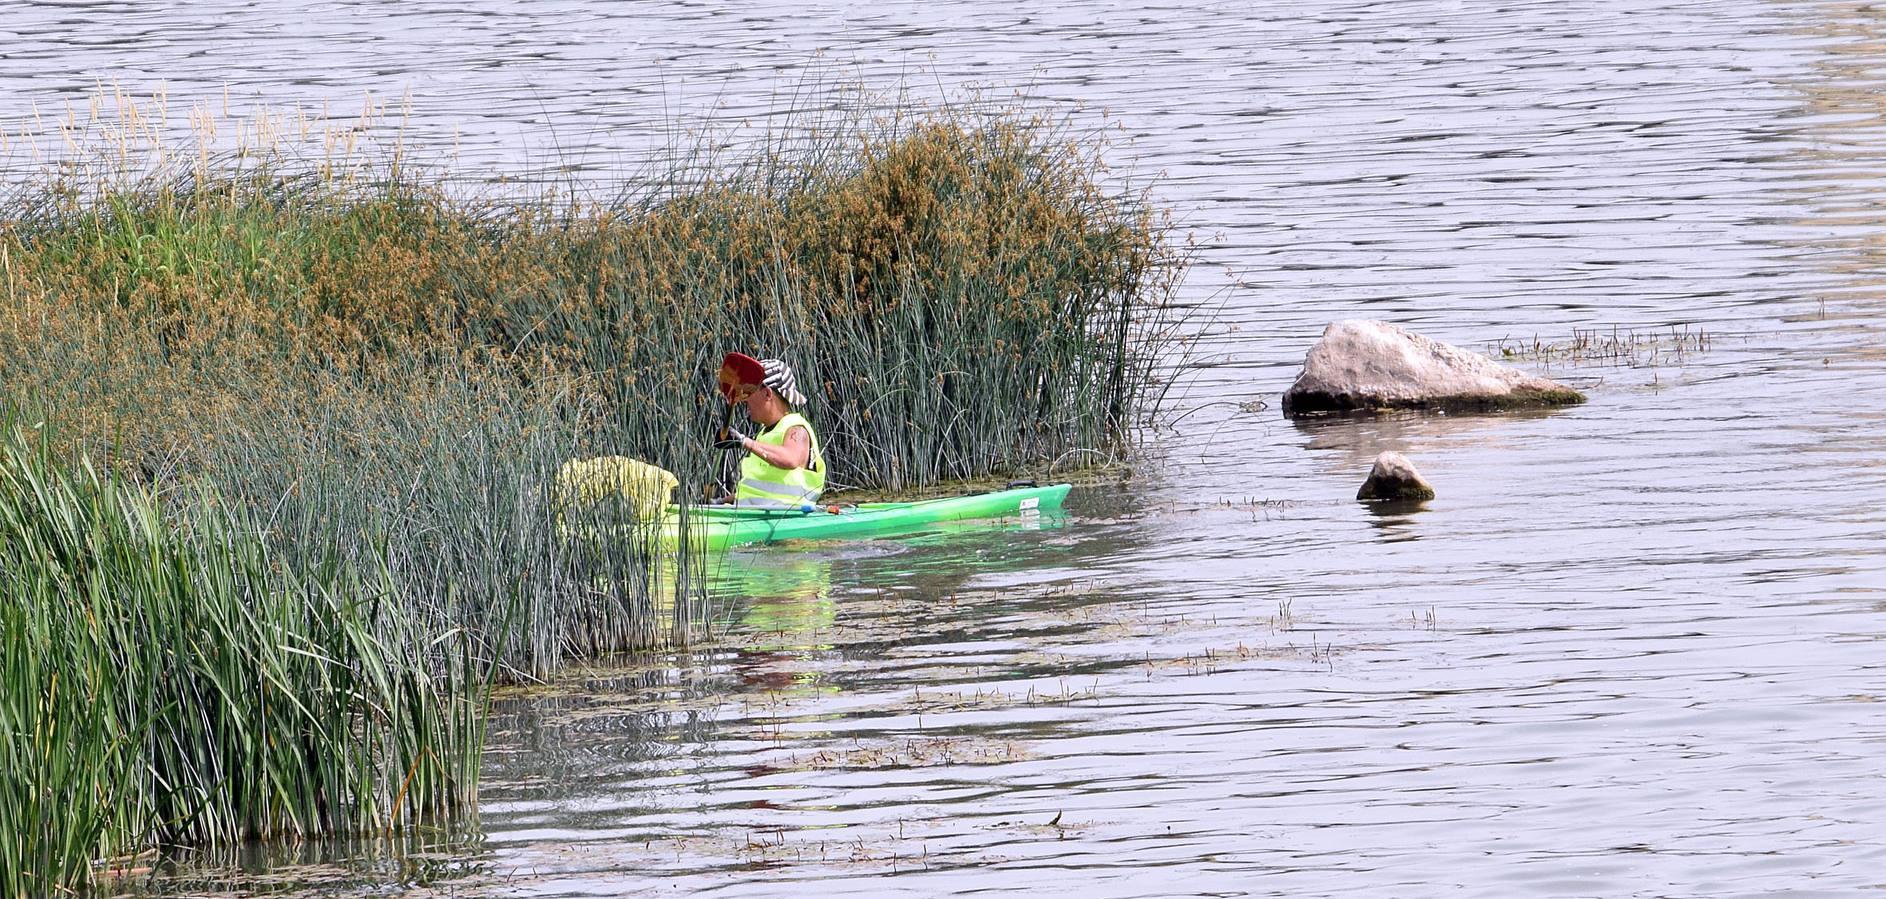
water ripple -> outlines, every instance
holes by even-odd
[[[739,563],[772,586],[739,605],[728,645],[502,698],[495,714],[478,863],[449,888],[464,894],[576,896],[683,890],[713,895],[1037,892],[1055,895],[1747,895],[1877,889],[1886,860],[1879,641],[1886,628],[1886,498],[1880,209],[1886,22],[1871,7],[1829,2],[1413,2],[956,4],[209,2],[183,8],[151,2],[17,2],[0,15],[0,122],[9,132],[111,80],[137,91],[167,80],[172,104],[294,105],[350,116],[364,93],[411,99],[404,140],[478,176],[613,178],[703,116],[759,128],[834,102],[842,81],[930,96],[981,83],[1119,129],[1127,157],[1202,241],[1182,302],[1211,312],[1175,415],[1130,489],[1078,493],[1063,527],[898,544],[745,554]],[[1348,316],[1386,317],[1469,347],[1568,340],[1574,329],[1706,329],[1710,348],[1687,355],[1544,365],[1589,389],[1590,404],[1553,415],[1285,423],[1274,402],[1324,323]],[[1370,511],[1352,500],[1369,460],[1388,448],[1411,454],[1441,492],[1421,511]]]

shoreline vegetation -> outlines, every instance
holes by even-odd
[[[517,196],[455,189],[455,174],[388,154],[299,156],[282,148],[134,150],[163,143],[145,117],[118,111],[122,132],[25,181],[9,169],[0,208],[0,588],[0,818],[46,823],[0,837],[0,892],[37,895],[89,885],[107,860],[163,846],[386,833],[463,824],[474,813],[484,716],[492,683],[542,677],[569,659],[697,639],[712,617],[704,553],[663,544],[627,503],[573,505],[551,488],[564,461],[620,453],[675,472],[683,505],[726,477],[729,458],[707,446],[724,410],[712,378],[722,353],[735,349],[792,360],[840,487],[903,493],[1091,456],[1122,459],[1161,400],[1182,324],[1171,297],[1190,255],[1144,191],[1107,170],[1105,138],[1019,109],[965,106],[869,106],[760,138],[729,162],[716,151],[585,191]],[[574,540],[570,533],[625,533],[619,541]]]

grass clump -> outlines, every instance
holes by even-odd
[[[425,632],[384,579],[365,579],[346,565],[288,567],[232,512],[208,496],[171,503],[90,463],[64,464],[9,424],[0,438],[0,817],[15,824],[0,829],[0,893],[39,896],[88,883],[96,860],[154,846],[372,832],[463,820],[475,798],[486,694],[472,644],[462,632]]]

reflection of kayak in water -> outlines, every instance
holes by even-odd
[[[835,691],[834,685],[821,685],[820,669],[831,656],[838,605],[831,596],[832,566],[830,558],[785,554],[754,553],[727,576],[714,578],[713,589],[731,604],[735,616],[727,633],[737,650],[727,662],[744,685],[765,685],[768,691],[804,695]]]
[[[910,502],[864,503],[847,507],[808,507],[800,509],[767,509],[703,506],[689,508],[687,524],[693,546],[710,550],[736,545],[772,543],[787,540],[850,539],[878,537],[922,531],[935,524],[954,521],[1027,517],[1059,509],[1070,487],[1064,484]],[[666,538],[672,543],[683,527],[672,506],[663,527]]]

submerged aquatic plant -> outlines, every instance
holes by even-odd
[[[1662,329],[1573,329],[1571,338],[1560,341],[1545,341],[1536,336],[1531,339],[1503,339],[1489,346],[1489,354],[1501,359],[1572,365],[1592,363],[1631,367],[1686,364],[1691,357],[1708,351],[1719,336],[1699,326],[1693,330],[1686,324]]]

